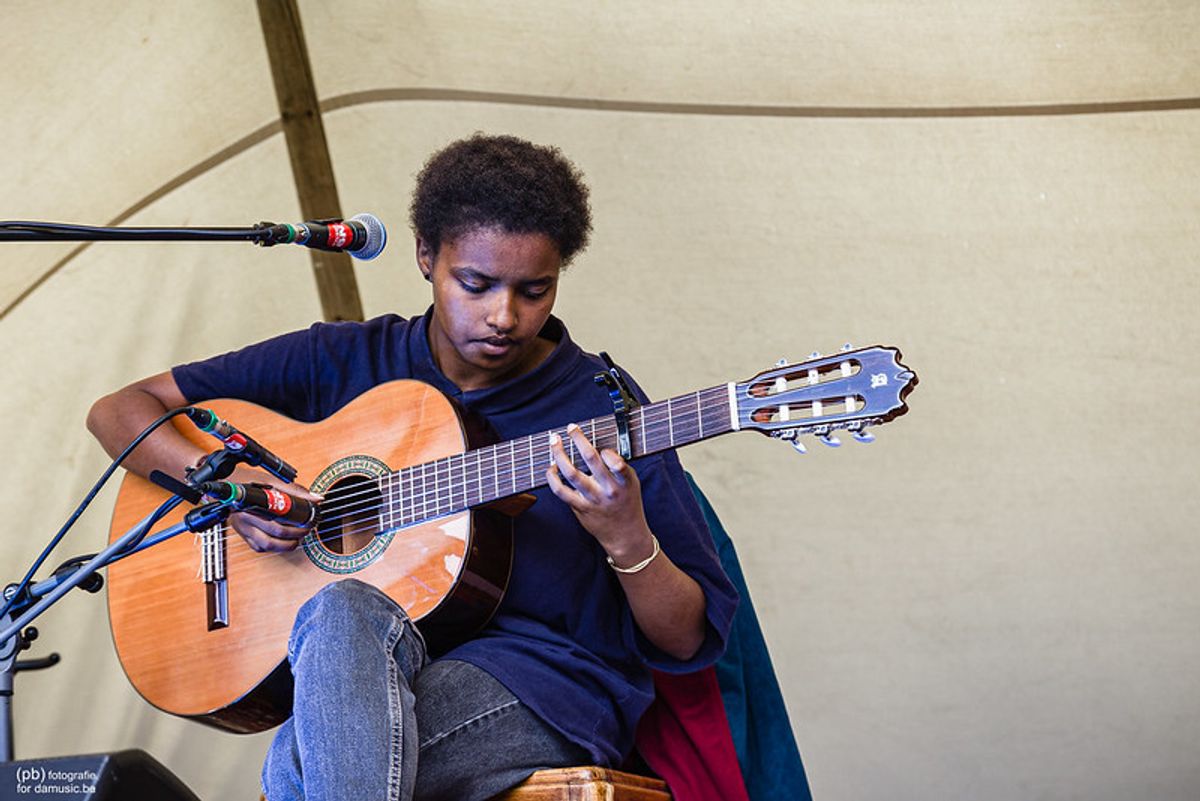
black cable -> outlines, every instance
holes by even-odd
[[[32,221],[0,221],[0,241],[6,240],[125,241],[182,241],[221,239],[262,241],[269,238],[269,223],[251,227],[173,228],[134,227],[102,227],[60,223]]]
[[[94,485],[88,494],[37,559],[0,610],[0,620],[3,620],[16,600],[21,597],[35,574],[61,540],[124,460],[142,441],[166,422],[174,417],[189,411],[193,407],[181,407],[167,412],[147,427],[114,459],[110,466]]]

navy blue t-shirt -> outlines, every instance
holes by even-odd
[[[490,673],[544,720],[591,753],[598,764],[618,765],[632,748],[636,724],[654,696],[649,667],[669,672],[689,672],[711,664],[723,653],[738,594],[722,570],[710,536],[675,454],[669,451],[632,461],[640,479],[648,523],[671,560],[700,584],[706,600],[707,630],[705,642],[694,658],[683,663],[656,649],[638,630],[622,590],[597,541],[580,526],[571,510],[545,487],[535,492],[538,502],[514,520],[514,555],[509,588],[495,616],[481,633],[441,657],[469,662]],[[579,349],[558,319],[552,317],[540,335],[558,342],[550,355],[532,371],[495,387],[463,392],[439,371],[429,349],[427,332],[431,312],[409,321],[391,314],[362,323],[322,323],[227,354],[173,368],[174,378],[189,403],[226,397],[247,400],[307,423],[324,419],[370,388],[396,378],[423,380],[488,421],[502,441],[613,413],[607,391],[595,385],[593,375],[606,368],[600,359]]]

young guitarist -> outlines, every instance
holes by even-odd
[[[274,738],[262,772],[267,799],[485,799],[518,783],[537,769],[589,763],[617,767],[632,749],[635,725],[653,697],[650,668],[683,673],[711,664],[721,654],[737,600],[672,450],[627,463],[613,450],[597,451],[578,427],[570,427],[569,442],[551,441],[554,459],[536,503],[514,520],[514,555],[509,588],[496,614],[482,632],[431,662],[420,634],[401,608],[379,590],[353,579],[333,581],[299,608],[287,652],[295,683],[293,713]],[[433,304],[423,316],[405,319],[390,314],[364,323],[323,324],[146,378],[95,402],[88,427],[112,455],[166,409],[220,397],[251,401],[303,422],[324,419],[368,389],[393,379],[412,378],[428,383],[488,422],[501,441],[612,413],[610,396],[592,380],[606,365],[576,345],[552,311],[562,270],[586,244],[592,223],[581,173],[556,150],[511,137],[475,135],[436,152],[420,173],[411,208],[418,267],[432,286]],[[143,475],[156,468],[180,477],[203,453],[167,426],[137,450],[128,465]],[[294,550],[304,530],[238,513],[230,523],[256,552]],[[241,468],[232,481],[271,481],[265,474]],[[296,485],[285,486],[290,494],[320,500]]]

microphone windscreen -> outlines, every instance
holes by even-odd
[[[357,222],[365,228],[367,236],[366,241],[361,248],[348,251],[352,257],[362,260],[375,259],[383,250],[387,241],[387,235],[386,230],[381,221],[373,215],[368,213],[362,213],[351,218],[351,222]]]

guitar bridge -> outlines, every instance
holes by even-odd
[[[202,576],[205,586],[207,602],[207,627],[209,631],[227,627],[229,623],[229,611],[226,572],[226,551],[223,527],[218,525],[200,532],[202,555]]]

